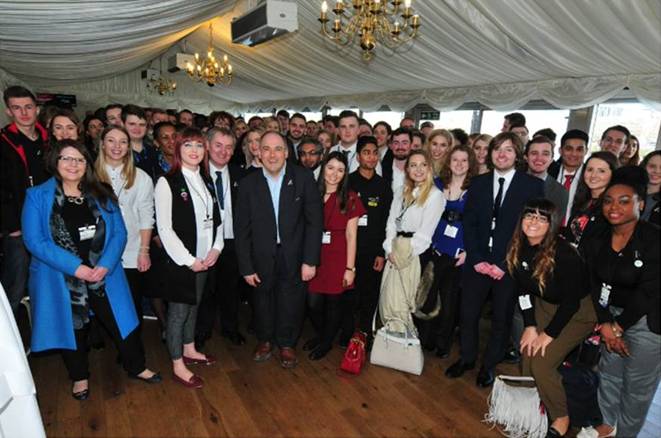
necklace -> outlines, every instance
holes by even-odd
[[[73,203],[77,205],[82,205],[84,200],[84,198],[81,194],[81,196],[67,196],[67,201],[71,203]]]

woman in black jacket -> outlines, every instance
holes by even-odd
[[[534,377],[539,394],[553,421],[547,436],[565,436],[570,425],[565,392],[562,383],[562,378],[557,369],[567,355],[579,345],[594,329],[596,318],[589,292],[583,286],[583,266],[578,251],[558,235],[558,209],[552,201],[542,198],[533,198],[524,205],[506,257],[509,271],[516,282],[525,328],[520,345],[522,375]]]
[[[579,437],[637,436],[644,424],[650,406],[661,377],[661,355],[660,302],[661,290],[659,265],[660,259],[661,234],[657,226],[639,219],[645,202],[648,181],[647,174],[641,167],[627,166],[616,171],[603,198],[603,213],[609,226],[588,242],[583,249],[590,278],[592,295],[600,326],[602,342],[602,352],[599,368],[600,372],[599,405],[603,415],[603,424],[595,428],[583,429]]]

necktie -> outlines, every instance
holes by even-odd
[[[575,175],[573,174],[567,174],[569,175],[565,175],[565,180],[563,184],[564,188],[568,190],[569,191],[571,187],[571,185]]]
[[[493,213],[494,224],[497,219],[502,202],[505,178],[501,177],[498,180],[499,184],[499,188],[497,194],[494,204]]]
[[[224,210],[224,195],[223,186],[222,175],[222,171],[216,171],[216,187],[217,195],[221,211],[222,210]]]

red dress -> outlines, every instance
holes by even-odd
[[[322,243],[320,266],[317,267],[316,276],[308,283],[308,292],[330,294],[340,294],[345,290],[354,288],[354,284],[343,288],[342,283],[347,264],[347,252],[346,229],[349,220],[368,214],[363,206],[360,199],[354,192],[350,191],[346,215],[342,214],[335,193],[331,194],[324,206],[324,232],[330,232],[330,243]]]

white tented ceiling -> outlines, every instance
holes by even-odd
[[[258,1],[214,0],[46,1],[24,0],[0,2],[0,87],[20,82],[39,92],[63,92],[76,94],[80,103],[91,108],[113,102],[193,109],[204,113],[218,108],[236,112],[266,110],[275,107],[316,111],[328,104],[335,107],[356,106],[368,111],[384,106],[403,111],[423,102],[441,110],[454,110],[467,100],[476,100],[496,110],[517,109],[532,99],[541,98],[560,108],[577,108],[592,105],[614,96],[627,86],[644,103],[661,110],[661,0],[413,0],[413,7],[421,18],[420,36],[412,43],[391,53],[379,45],[373,60],[366,63],[357,47],[339,50],[320,34],[318,19],[321,0],[298,0],[300,30],[254,48],[233,45],[230,40],[230,20]],[[165,75],[178,82],[180,89],[174,96],[164,97],[149,93],[139,75],[150,63],[157,68],[176,52],[205,53],[208,45],[208,22],[213,21],[216,55],[228,54],[236,75],[231,85],[210,87],[189,81],[185,72]]]

